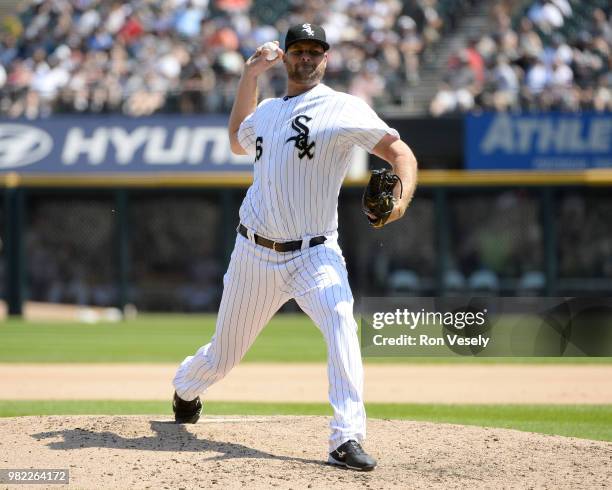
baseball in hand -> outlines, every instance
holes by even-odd
[[[265,59],[269,61],[271,61],[275,60],[278,56],[277,44],[273,42],[266,42],[266,43],[262,45],[262,51],[267,51],[267,54],[265,55]]]

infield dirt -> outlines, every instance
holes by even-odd
[[[487,403],[612,404],[612,365],[488,365],[484,364],[464,365],[451,365],[367,364],[365,368],[365,401],[372,403]],[[176,364],[16,364],[0,364],[0,399],[17,400],[97,400],[170,400],[172,393],[172,379],[176,371]],[[297,364],[247,363],[238,366],[224,379],[212,387],[205,395],[206,400],[223,401],[284,402],[327,402],[328,394],[326,368],[325,364]]]
[[[360,473],[325,465],[328,418],[321,417],[205,417],[197,425],[178,426],[166,418],[153,416],[113,417],[90,416],[0,418],[0,467],[68,468],[70,472],[70,488],[283,488],[375,488],[605,488],[612,482],[612,444],[608,443],[506,430],[408,421],[369,420],[366,449],[379,460],[379,467],[372,473]]]

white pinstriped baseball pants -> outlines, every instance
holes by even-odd
[[[329,399],[334,412],[331,422],[330,452],[349,439],[364,440],[366,431],[365,425],[366,417],[363,401],[363,370],[357,334],[357,325],[353,316],[353,299],[347,276],[346,265],[337,241],[337,235],[329,237],[324,244],[292,252],[279,253],[261,246],[238,234],[228,270],[223,279],[224,287],[214,335],[209,343],[181,363],[173,381],[177,393],[182,399],[192,400],[222,378],[241,360],[266,324],[284,303],[293,297],[322,332],[327,344],[329,392]]]

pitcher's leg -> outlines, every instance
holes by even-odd
[[[216,324],[216,329],[210,343],[202,347],[192,356],[187,357],[180,365],[173,382],[177,394],[184,400],[193,400],[213,384],[224,377],[243,357],[263,328],[280,307],[288,300],[288,295],[277,289],[273,269],[268,267],[262,257],[252,253],[252,247],[243,237],[239,237],[227,272],[224,277],[224,288]]]
[[[321,330],[327,343],[328,357],[329,399],[335,413],[331,421],[330,452],[347,441],[353,439],[359,442],[366,437],[366,417],[363,399],[363,369],[357,333],[357,325],[353,316],[353,299],[343,261],[334,255],[336,251],[320,245],[316,254],[310,254],[304,266],[303,281],[306,286],[309,277],[316,277],[316,287],[309,288],[302,294],[295,297],[298,304],[313,320]],[[313,268],[317,272],[311,275]]]

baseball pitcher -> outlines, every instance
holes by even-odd
[[[329,47],[324,30],[320,26],[305,23],[289,28],[282,50],[277,42],[264,44],[246,61],[231,114],[228,128],[232,151],[237,154],[251,154],[254,159],[254,180],[240,208],[236,240],[227,272],[223,278],[224,288],[214,335],[209,343],[181,363],[174,379],[175,392],[173,404],[176,423],[195,423],[201,414],[202,404],[199,396],[228,373],[243,357],[263,328],[284,303],[293,298],[322,332],[327,344],[328,360],[329,399],[334,413],[331,423],[328,463],[368,472],[376,467],[376,461],[360,446],[366,435],[366,416],[363,399],[363,369],[353,311],[353,298],[337,236],[337,205],[340,188],[349,166],[352,149],[356,145],[384,159],[393,169],[374,174],[363,195],[363,209],[373,227],[381,227],[402,217],[415,191],[417,164],[412,151],[386,123],[363,101],[353,96],[333,90],[321,82],[326,69]],[[286,96],[257,102],[257,80],[262,73],[282,61],[288,77]]]

